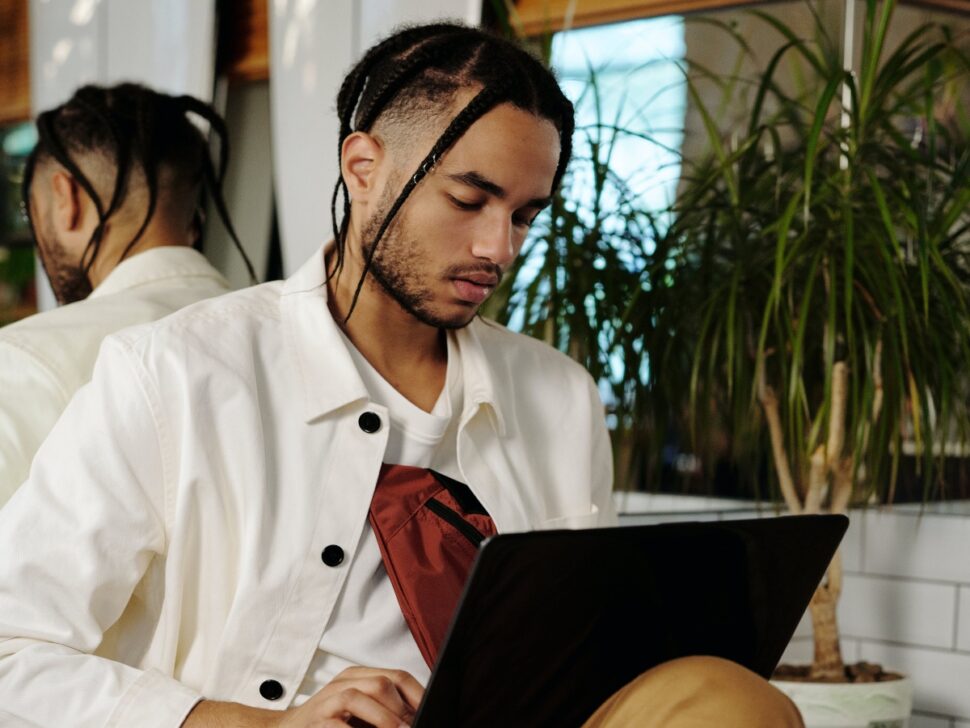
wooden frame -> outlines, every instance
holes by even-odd
[[[29,36],[28,29],[28,0],[0,0],[0,123],[6,124],[28,120],[30,116]]]
[[[269,0],[238,0],[237,2],[220,4],[225,10],[225,15],[219,18],[219,56],[217,64],[217,73],[228,77],[231,82],[261,81],[269,79],[269,50],[268,46],[269,30]]]
[[[966,15],[970,15],[970,0],[903,0],[907,4],[920,5],[932,9],[943,10]]]
[[[740,7],[746,5],[760,5],[769,4],[777,0],[515,0],[516,27],[524,36],[533,36],[560,30],[566,25],[566,14],[572,7],[572,17],[568,23],[571,29],[626,20]],[[902,0],[907,4],[919,5],[935,9],[968,14],[970,10],[970,0]]]

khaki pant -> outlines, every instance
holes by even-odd
[[[790,699],[758,675],[730,661],[713,657],[689,657],[671,661],[649,670],[617,692],[584,724],[586,728],[804,728],[799,712]]]

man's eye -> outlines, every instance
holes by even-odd
[[[515,215],[512,217],[512,221],[515,226],[527,228],[531,227],[532,223],[533,223],[536,216],[519,215]]]
[[[468,202],[455,197],[451,195],[446,196],[454,206],[461,210],[470,211],[481,209],[481,203],[475,202]]]

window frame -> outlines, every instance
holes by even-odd
[[[513,26],[522,36],[529,37],[560,31],[566,28],[573,29],[602,24],[667,15],[681,15],[699,12],[773,3],[781,0],[513,0],[505,0],[514,6]],[[970,8],[966,0],[901,0],[903,4],[914,5],[970,16]],[[571,19],[566,17],[571,10]]]

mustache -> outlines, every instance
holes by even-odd
[[[483,273],[494,277],[500,281],[505,273],[499,265],[492,263],[482,262],[471,265],[458,265],[452,266],[445,270],[444,277],[449,278],[465,278],[472,275]]]

